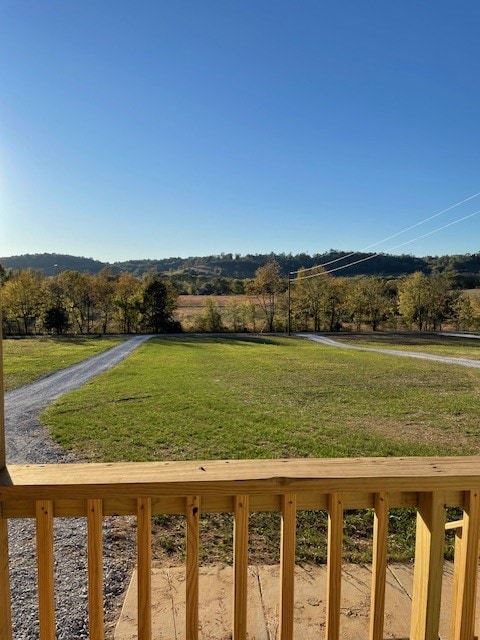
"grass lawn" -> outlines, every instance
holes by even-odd
[[[85,458],[100,461],[184,459],[428,455],[463,455],[480,453],[480,371],[370,353],[335,349],[299,339],[248,336],[211,338],[184,336],[150,340],[118,367],[57,402],[41,416],[58,443]],[[322,561],[325,556],[326,514],[303,513],[299,519],[298,560]],[[278,560],[278,514],[251,514],[251,529],[256,551],[251,560]],[[372,512],[352,514],[346,521],[345,550],[348,560],[366,560],[370,551]],[[205,557],[228,559],[231,549],[229,517],[214,515],[204,519],[212,535],[202,538]],[[391,512],[390,558],[407,559],[412,553],[411,513]],[[179,539],[171,534],[179,528],[179,518],[161,517],[156,519],[158,551],[177,557]]]
[[[113,338],[107,337],[103,338],[81,337],[70,338],[60,337],[40,337],[36,338],[8,339],[3,340],[4,368],[4,383],[6,391],[22,386],[57,370],[62,369],[108,349],[121,342],[124,338]]]

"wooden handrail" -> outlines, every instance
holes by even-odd
[[[102,547],[101,540],[102,518],[108,515],[134,515],[137,520],[139,638],[152,638],[151,611],[151,518],[153,514],[184,514],[186,518],[186,637],[195,640],[199,634],[199,523],[201,513],[231,512],[234,516],[234,581],[232,635],[235,640],[245,640],[247,632],[248,517],[254,511],[278,511],[282,517],[279,623],[279,640],[293,639],[295,540],[297,510],[305,509],[325,509],[329,515],[326,620],[326,633],[329,640],[340,639],[340,601],[343,523],[345,509],[373,508],[374,516],[370,640],[381,640],[383,636],[389,509],[395,507],[415,507],[418,513],[410,640],[437,640],[438,633],[445,527],[456,530],[461,540],[456,559],[453,640],[472,640],[480,515],[480,457],[402,458],[249,460],[53,465],[11,465],[0,472],[0,640],[12,640],[8,599],[7,542],[7,518],[36,518],[39,589],[42,594],[39,605],[41,639],[54,638],[52,525],[54,517],[86,517],[88,525],[89,627],[92,640],[103,640]],[[462,507],[464,512],[463,520],[445,525],[446,506]]]
[[[67,474],[65,464],[28,465],[10,465],[0,472],[0,501],[14,494],[17,500],[41,496],[47,499],[58,499],[76,496],[83,499],[94,497],[157,495],[168,497],[191,495],[218,496],[232,496],[243,492],[252,495],[280,495],[293,492],[320,492],[324,494],[351,492],[356,495],[383,491],[391,493],[425,492],[442,490],[450,494],[468,490],[480,483],[480,456],[469,457],[367,458],[236,460],[111,463],[89,463],[69,464]]]

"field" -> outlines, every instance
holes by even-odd
[[[255,301],[255,297],[243,295],[211,295],[207,296],[201,295],[180,295],[178,298],[178,307],[175,312],[175,319],[181,322],[184,331],[190,331],[194,329],[197,318],[202,314],[206,300],[214,302],[218,307],[222,315],[224,323],[227,327],[231,327],[232,322],[229,312],[229,306],[234,305],[241,306]],[[254,330],[253,323],[251,318],[245,318],[246,324],[250,330]]]
[[[155,339],[147,343],[120,366],[53,405],[43,416],[58,443],[87,459],[107,461],[181,459],[370,456],[459,455],[480,454],[480,426],[479,417],[480,371],[428,362],[332,348],[297,339],[262,336],[228,336],[216,338],[184,336]],[[324,561],[326,514],[303,513],[299,519],[297,554],[300,561]],[[369,558],[372,517],[371,511],[349,516],[344,537],[346,559],[363,561]],[[277,514],[253,514],[251,526],[255,549],[252,561],[277,561]],[[205,517],[206,535],[202,538],[205,557],[228,560],[231,553],[231,530],[228,516]],[[412,513],[392,511],[390,522],[390,558],[405,559],[412,557]],[[169,556],[169,562],[179,561],[183,551],[175,533],[183,527],[182,518],[157,517],[156,554]]]
[[[56,370],[62,369],[108,349],[124,340],[124,338],[90,338],[82,337],[74,338],[52,337],[39,337],[37,338],[7,339],[3,341],[4,363],[4,385],[6,391],[10,390],[29,383]]]

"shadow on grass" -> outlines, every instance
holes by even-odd
[[[94,334],[72,335],[67,334],[57,335],[31,335],[8,335],[4,337],[4,341],[27,341],[46,342],[56,344],[83,345],[91,343],[92,340],[109,341],[114,341],[125,340],[132,336],[127,335],[107,334]]]
[[[378,342],[384,344],[413,346],[432,345],[436,345],[440,346],[449,345],[472,347],[472,339],[459,338],[439,335],[432,333],[421,333],[417,332],[413,333],[372,333],[368,332],[363,334],[347,334],[337,333],[328,335],[339,341],[360,344],[366,342],[370,343]]]
[[[294,341],[286,341],[283,336],[270,336],[262,334],[229,334],[190,334],[170,336],[160,335],[162,336],[156,336],[145,344],[154,344],[160,342],[178,345],[193,348],[206,345],[219,344],[259,345],[286,346],[294,345]]]

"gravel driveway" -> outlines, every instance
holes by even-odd
[[[445,364],[450,364],[464,366],[474,368],[480,368],[480,360],[474,360],[463,358],[444,356],[440,356],[426,353],[410,351],[404,351],[392,349],[385,349],[373,347],[365,347],[339,342],[327,337],[313,334],[299,333],[294,334],[298,337],[306,338],[312,341],[326,345],[339,348],[373,352],[392,356],[407,357],[433,361]],[[444,334],[447,335],[455,336],[458,334]]]
[[[39,414],[47,405],[60,396],[81,386],[94,377],[119,363],[152,336],[135,336],[109,350],[68,368],[45,377],[29,385],[5,394],[5,416],[7,460],[10,464],[75,462],[74,457],[57,446],[38,419]],[[84,519],[55,519],[55,565],[57,638],[67,640],[88,638],[86,572],[86,528]],[[31,640],[39,638],[36,579],[35,530],[33,521],[26,519],[9,521],[9,540],[14,636],[15,640]],[[129,568],[134,558],[134,546],[131,537],[116,528],[118,520],[106,518],[104,522],[104,590],[107,597],[107,618],[123,593],[129,574]]]

